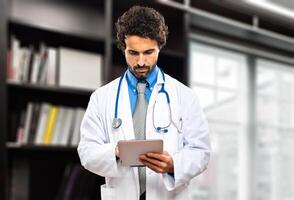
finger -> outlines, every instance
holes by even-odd
[[[145,160],[143,162],[144,165],[157,173],[164,173],[164,170],[157,166],[152,164],[152,163],[149,162]]]
[[[149,152],[151,153],[147,153],[147,156],[150,158],[157,159],[158,160],[167,162],[169,160],[168,156],[161,153],[157,153]]]
[[[144,154],[143,154],[139,156],[139,161],[143,163],[144,165],[144,162],[147,162],[147,158],[148,159],[146,155]]]
[[[147,158],[148,157],[144,154],[143,154],[139,156],[139,160],[146,160]]]
[[[161,168],[166,168],[167,166],[168,165],[164,162],[159,161],[159,160],[147,157],[145,158],[147,159],[143,159],[146,161],[152,164]]]

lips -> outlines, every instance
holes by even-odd
[[[147,67],[135,67],[134,71],[138,73],[144,73],[148,72],[149,68]]]
[[[148,71],[148,68],[136,68],[135,71],[139,73],[144,73]]]

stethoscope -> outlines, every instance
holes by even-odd
[[[165,90],[164,83],[163,83],[160,90],[159,89],[158,94],[161,93],[165,94],[166,100],[168,105],[169,115],[169,121],[167,125],[165,126],[156,126],[155,124],[154,117],[156,101],[153,107],[153,125],[157,132],[162,133],[167,133],[170,126],[172,124],[174,125],[179,133],[182,133],[182,118],[180,118],[179,123],[180,121],[180,126],[177,125],[172,119],[172,115],[170,103],[170,100],[168,92]],[[114,116],[112,124],[113,129],[117,129],[121,126],[122,122],[122,119],[118,117],[118,108],[119,96],[121,88],[122,81],[126,73],[124,73],[120,78],[116,97],[115,108]],[[165,76],[162,70],[160,69],[164,81],[165,83]]]

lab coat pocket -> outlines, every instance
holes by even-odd
[[[115,189],[113,188],[107,187],[105,183],[104,185],[101,185],[101,200],[115,200]]]

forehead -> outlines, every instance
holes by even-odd
[[[132,35],[128,35],[127,37],[126,35],[125,42],[126,46],[126,50],[134,50],[139,52],[144,51],[151,49],[155,49],[159,47],[158,46],[157,41],[149,38],[146,38]]]

